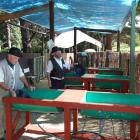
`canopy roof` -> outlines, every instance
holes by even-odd
[[[56,37],[55,38],[55,45],[62,48],[69,48],[73,46],[74,46],[74,30],[70,30],[72,31],[69,31],[62,33]],[[77,37],[76,44],[78,44],[85,41],[91,43],[95,45],[99,48],[99,51],[102,47],[102,43],[99,41],[80,31],[78,29],[77,31],[77,35],[76,33]]]
[[[75,27],[82,28],[97,29],[102,30],[106,30],[121,31],[127,19],[132,7],[136,4],[137,4],[138,0],[88,0],[90,1],[84,0],[54,0],[55,4],[55,31],[61,32],[69,30],[71,30]],[[32,7],[34,7],[46,4],[50,1],[48,0],[2,0],[0,3],[0,9],[7,12],[13,12],[31,8]],[[33,14],[22,17],[23,18],[29,21],[42,26],[45,27],[49,28],[49,10],[45,10],[47,11],[42,11],[33,13]]]

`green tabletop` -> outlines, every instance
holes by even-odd
[[[65,80],[65,85],[68,86],[82,86],[82,82],[80,81],[71,81]],[[75,75],[77,74],[73,71],[69,71],[71,72],[66,72],[64,75],[65,78],[72,77],[76,77],[74,78],[79,77],[81,76]]]
[[[122,89],[123,87],[122,83],[117,83],[109,82],[105,82],[99,81],[101,82],[96,82],[94,83],[94,87],[104,89]],[[107,79],[122,80],[129,80],[129,76],[115,75],[109,75],[97,74],[96,77],[98,79]]]
[[[96,73],[100,74],[104,74],[109,75],[107,74],[112,75],[120,75],[118,72],[118,71],[123,72],[125,72],[127,70],[123,68],[99,68],[99,71]]]
[[[115,70],[122,71],[126,71],[126,69],[122,68],[109,68],[105,67],[107,68],[99,68],[99,70]]]
[[[53,100],[57,98],[57,97],[63,93],[63,91],[58,90],[42,89],[37,89],[33,91],[30,91],[26,89],[24,89],[26,93],[27,92],[30,96],[31,98],[38,99],[49,99]],[[33,105],[19,104],[14,104],[13,107],[13,109],[18,110],[28,111],[39,112],[58,112],[63,110],[64,109],[54,107],[40,106]]]
[[[83,102],[94,103],[100,103],[117,104],[122,104],[134,106],[140,106],[140,95],[136,94],[115,94],[111,93],[95,92],[87,92],[85,97],[83,101]],[[81,113],[84,115],[91,116],[97,118],[101,118],[110,119],[110,118],[114,119],[118,119],[133,120],[138,120],[139,116],[136,114],[131,113],[115,112],[100,111],[92,110],[81,110]]]
[[[98,74],[97,73],[96,78],[101,79],[101,78],[104,79],[116,79],[125,80],[129,80],[129,76],[117,75],[113,75],[109,74],[111,75],[102,74]]]

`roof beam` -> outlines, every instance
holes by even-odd
[[[83,31],[90,31],[103,32],[116,33],[120,32],[118,31],[107,29],[96,29],[84,28],[74,27],[77,29]]]
[[[26,29],[33,32],[41,34],[46,35],[47,33],[41,31],[37,31],[33,29],[19,25],[9,22],[7,22],[8,24],[21,28]]]
[[[46,4],[41,6],[30,8],[31,9],[27,9],[19,11],[13,13],[9,13],[0,15],[0,22],[3,22],[9,20],[18,18],[23,16],[26,15],[30,14],[34,12],[45,10],[49,8],[49,4]]]

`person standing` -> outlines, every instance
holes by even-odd
[[[7,57],[0,61],[0,140],[6,140],[4,139],[5,121],[5,110],[3,102],[2,104],[2,99],[5,95],[6,96],[10,94],[13,98],[14,97],[18,96],[16,92],[18,90],[22,90],[24,86],[32,90],[35,88],[29,84],[26,79],[20,65],[18,61],[21,56],[22,58],[22,54],[19,48],[12,47],[9,51],[7,55]]]
[[[64,73],[66,69],[70,69],[70,65],[66,64],[63,59],[62,56],[62,54],[61,49],[55,46],[55,47],[52,48],[50,60],[48,62],[47,68],[47,72],[48,84],[49,88],[54,89],[64,89]]]

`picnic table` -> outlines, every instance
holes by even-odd
[[[126,74],[126,69],[122,68],[110,68],[106,67],[102,68],[94,67],[89,67],[88,69],[88,73],[93,74],[98,73],[99,74],[103,74],[116,75],[124,75],[125,72]]]
[[[29,95],[30,94],[32,98],[26,99],[28,98],[24,98],[4,97],[3,100],[4,104],[5,102],[6,112],[6,139],[9,140],[15,140],[19,138],[25,131],[34,133],[33,132],[41,134],[41,132],[34,129],[34,127],[28,127],[31,125],[30,122],[30,112],[47,112],[52,110],[55,111],[64,111],[64,132],[62,136],[64,137],[64,140],[71,140],[72,135],[71,134],[71,114],[73,114],[73,132],[79,131],[78,130],[78,111],[80,110],[88,116],[92,115],[97,118],[99,118],[98,113],[98,111],[102,111],[102,117],[106,119],[106,113],[109,113],[110,117],[114,118],[115,119],[120,119],[129,120],[131,121],[130,134],[130,138],[133,139],[136,137],[136,132],[137,134],[138,140],[140,140],[140,117],[139,119],[140,113],[140,95],[138,94],[125,94],[113,93],[95,92],[91,92],[84,90],[66,90],[62,91],[58,90],[51,90],[47,89],[39,90],[39,89],[32,92],[30,91]],[[22,111],[26,112],[26,120],[25,124],[22,128],[15,132],[15,127],[17,123],[17,119],[19,116],[16,117],[15,120],[12,118],[12,110],[16,110],[18,112]],[[136,122],[139,122],[138,129],[139,130],[135,129]],[[63,133],[61,132],[57,132],[57,135]],[[115,115],[111,113],[116,113],[116,115]],[[94,114],[95,110],[96,112],[94,116]],[[38,94],[35,93],[40,93]]]
[[[99,89],[99,90],[103,90],[105,91],[106,89],[110,89],[110,90],[114,89],[118,91],[117,92],[123,93],[127,93],[129,89],[129,76],[115,75],[111,75],[95,74],[86,74],[88,73],[84,74],[85,75],[81,76],[81,80],[84,84],[84,89],[88,90],[93,90],[92,91]],[[91,85],[92,85],[92,89],[91,89]]]

